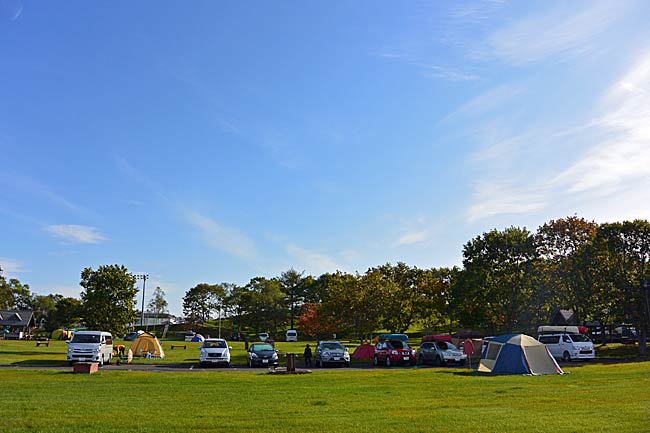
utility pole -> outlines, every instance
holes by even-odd
[[[142,299],[141,320],[141,327],[144,326],[144,322],[145,312],[144,308],[145,302],[145,295],[146,281],[149,277],[149,275],[147,274],[138,274],[140,275],[135,275],[136,280],[143,280],[143,294]]]

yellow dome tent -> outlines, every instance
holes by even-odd
[[[152,334],[146,332],[141,334],[134,340],[129,349],[133,354],[134,357],[157,358],[164,358],[164,352],[158,339]]]

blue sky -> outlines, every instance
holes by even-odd
[[[474,1],[390,2],[386,1],[114,2],[0,0],[0,263],[6,276],[18,278],[40,294],[80,295],[79,276],[83,267],[117,263],[150,275],[146,291],[158,285],[166,291],[172,313],[180,314],[183,292],[200,282],[245,282],[255,276],[276,276],[290,267],[315,275],[336,270],[364,272],[369,266],[400,261],[425,268],[460,264],[463,244],[487,230],[516,225],[534,230],[545,221],[576,214],[599,222],[650,217],[650,5],[643,1]]]

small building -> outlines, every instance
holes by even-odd
[[[551,320],[551,325],[562,326],[572,325],[576,325],[574,312],[572,310],[562,309],[558,309],[554,314]]]
[[[0,338],[9,339],[21,339],[30,337],[34,328],[36,327],[34,315],[34,312],[29,310],[0,310],[0,330],[2,331],[2,335]]]

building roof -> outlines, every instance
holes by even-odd
[[[24,327],[35,326],[34,313],[30,310],[0,310],[0,326],[20,327]]]

